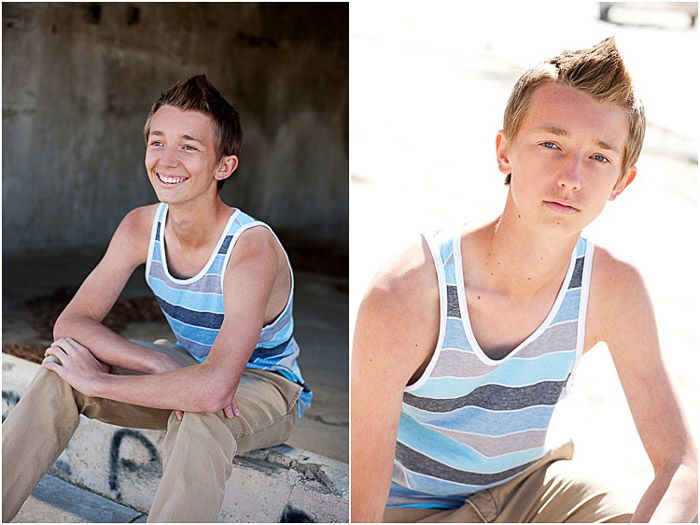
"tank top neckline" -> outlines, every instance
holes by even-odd
[[[169,208],[167,204],[163,203],[162,217],[157,220],[161,225],[161,236],[160,249],[163,269],[167,278],[178,284],[190,284],[195,282],[203,277],[214,262],[229,231],[233,222],[240,213],[240,209],[232,208],[233,211],[229,217],[221,234],[209,258],[201,270],[193,276],[188,278],[177,278],[172,275],[169,270],[165,246],[165,227]]]
[[[465,287],[462,261],[461,242],[461,233],[458,232],[452,239],[458,299],[460,311],[463,312],[461,319],[466,336],[469,343],[478,359],[486,365],[497,366],[508,361],[522,349],[538,338],[551,324],[558,312],[563,301],[574,271],[577,255],[577,247],[581,237],[577,241],[572,251],[566,274],[553,304],[548,314],[541,324],[526,338],[503,357],[498,359],[490,358],[479,344],[473,332],[468,310],[468,306]]]

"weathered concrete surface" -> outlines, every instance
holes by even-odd
[[[218,521],[229,522],[279,522],[286,513],[295,512],[313,522],[340,522],[348,520],[348,465],[314,453],[282,445],[277,447],[247,453],[235,458],[233,474],[227,483],[227,490]],[[126,429],[81,417],[81,423],[65,451],[59,457],[50,472],[71,483],[143,512],[147,513],[162,474],[162,449],[164,431]],[[39,366],[3,353],[3,419],[22,396]],[[78,503],[75,508],[68,500],[65,505],[76,513],[81,512]]]
[[[348,4],[160,3],[4,3],[2,7],[3,101],[3,252],[8,253],[39,247],[47,249],[106,244],[117,224],[130,208],[156,201],[143,167],[144,149],[142,131],[146,114],[162,89],[193,74],[205,73],[241,114],[244,140],[239,171],[221,192],[224,200],[271,224],[290,247],[293,243],[337,249],[348,253]]]
[[[30,497],[12,521],[14,523],[79,523],[110,522],[133,523],[145,521],[145,514],[73,485],[50,474],[46,474],[38,484]]]

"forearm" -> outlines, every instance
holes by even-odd
[[[94,356],[104,363],[130,370],[148,373],[153,373],[157,371],[158,360],[161,356],[159,352],[130,342],[117,334],[99,322],[89,317],[84,316],[76,317],[68,317],[60,316],[54,327],[54,339],[70,338],[74,339],[90,349]]]
[[[201,364],[163,373],[150,375],[123,375],[101,374],[95,381],[91,389],[94,396],[131,404],[155,408],[193,412],[218,412],[232,399],[244,369],[244,364],[226,371],[225,375],[206,363]]]
[[[686,462],[658,470],[652,483],[643,496],[631,521],[636,522],[676,522],[685,523],[690,522],[698,513],[698,483],[696,462]]]

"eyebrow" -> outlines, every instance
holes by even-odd
[[[200,142],[198,143],[203,144],[203,142],[199,139],[195,137],[185,134],[180,136],[180,138],[182,138],[186,140]],[[155,130],[151,130],[153,131],[149,131],[149,135],[160,136],[165,136],[165,133],[161,131]]]
[[[547,132],[558,136],[562,136],[567,137],[571,134],[565,129],[550,125],[546,125],[537,128],[533,131],[538,132]],[[598,139],[595,143],[596,146],[602,149],[605,149],[614,152],[619,153],[619,149],[615,146],[609,144],[602,140]]]

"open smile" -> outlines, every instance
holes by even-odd
[[[172,176],[166,175],[156,172],[156,177],[164,186],[169,187],[174,187],[188,180],[188,177],[176,176]]]
[[[564,214],[574,214],[579,212],[580,210],[573,206],[567,203],[559,201],[543,201],[544,204],[550,209],[556,212]]]

